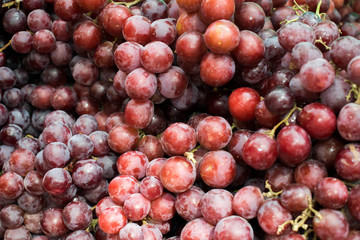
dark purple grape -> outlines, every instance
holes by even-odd
[[[82,201],[72,201],[64,207],[62,214],[63,221],[67,228],[73,231],[75,230],[79,230],[87,228],[90,224],[92,219],[92,212],[88,204]]]
[[[76,162],[73,168],[72,176],[74,184],[79,187],[85,189],[91,189],[96,187],[99,185],[102,178],[103,173],[103,169],[97,164],[95,160],[81,160]]]

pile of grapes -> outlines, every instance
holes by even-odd
[[[309,239],[332,240],[360,240],[360,0],[188,0],[0,0],[0,238],[6,240],[219,240],[300,240]]]

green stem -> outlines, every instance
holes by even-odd
[[[294,1],[294,3],[297,8],[297,9],[293,9],[297,12],[296,13],[298,12],[296,10],[298,9],[300,10],[304,13],[308,11],[306,11],[299,5],[298,4],[295,0]]]
[[[0,51],[1,52],[3,52],[9,45],[10,47],[11,41],[11,39],[7,44],[3,45],[5,46],[1,48]]]
[[[276,125],[274,126],[272,130],[266,131],[265,133],[272,138],[276,137],[275,136],[275,133],[278,128],[284,123],[287,125],[289,125],[288,120],[295,111],[296,110],[301,110],[301,108],[300,108],[295,105],[290,111],[285,118]]]
[[[127,8],[131,8],[130,7],[135,5],[144,0],[136,0],[132,2],[116,2],[112,1],[112,3],[121,5],[125,5]]]
[[[315,14],[321,18],[320,11],[321,6],[322,2],[322,0],[320,0],[317,6]]]

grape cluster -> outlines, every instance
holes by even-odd
[[[360,240],[360,1],[354,0],[40,0],[0,0],[0,238],[7,240],[45,240],[49,239],[72,240],[258,240],[300,240],[317,238],[321,240]]]

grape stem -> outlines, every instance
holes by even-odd
[[[288,120],[295,111],[296,110],[301,110],[299,111],[303,110],[295,105],[286,116],[285,118],[276,125],[274,126],[272,130],[269,130],[265,132],[269,137],[274,138],[276,130],[277,130],[284,122],[287,127],[289,125]]]
[[[306,239],[308,239],[308,235],[313,232],[315,231],[311,228],[310,228],[304,232],[305,233],[301,235]]]
[[[305,230],[307,230],[309,226],[306,224],[305,223],[308,219],[309,218],[313,217],[312,213],[317,217],[320,219],[322,219],[322,217],[318,211],[316,211],[313,207],[313,203],[309,195],[307,198],[309,205],[307,209],[303,210],[303,212],[294,220],[290,220],[285,222],[279,226],[277,230],[277,234],[279,234],[284,230],[286,225],[289,224],[293,225],[292,226],[292,230],[295,232],[298,232],[300,228],[303,228]]]
[[[303,9],[299,4],[298,6],[298,3],[294,0],[294,4],[295,4],[293,7],[293,8],[295,11],[297,15],[299,15],[297,11],[297,10],[301,10],[303,13],[307,12],[307,11]]]
[[[146,136],[145,132],[141,130],[137,130],[139,131],[139,138],[140,140]]]
[[[359,94],[359,90],[356,84],[351,82],[350,80],[344,80],[347,82],[351,85],[351,88],[347,96],[346,95],[346,100],[349,101],[350,101],[350,99],[353,92],[355,98],[358,99]]]
[[[77,162],[77,159],[72,160],[64,169],[65,170],[66,170],[71,173],[73,169],[74,164]]]
[[[328,46],[326,44],[322,39],[323,38],[318,38],[320,39],[316,39],[315,42],[315,43],[319,43],[323,45],[325,48],[325,49],[329,50],[332,49]]]
[[[293,22],[297,21],[299,18],[300,17],[296,17],[296,18],[289,20],[285,19],[284,21],[280,22],[281,26],[283,24],[285,24],[285,25],[290,23]]]
[[[17,5],[17,9],[19,9],[19,6],[22,1],[23,0],[13,0],[15,1],[8,2],[3,4],[2,6],[3,8],[8,7],[9,8],[15,4]]]
[[[186,158],[192,161],[194,165],[197,163],[196,158],[195,160],[194,153],[201,147],[200,145],[194,148],[194,149],[189,152],[185,152],[184,155]]]
[[[9,45],[10,47],[11,41],[11,40],[5,45],[3,45],[5,46],[1,48],[0,51],[1,52],[3,52]]]
[[[112,3],[121,5],[125,5],[127,8],[131,8],[130,7],[135,5],[140,2],[144,0],[136,0],[132,2],[116,2],[112,1]]]
[[[316,210],[313,208],[313,203],[308,195],[308,199],[307,197],[309,204],[308,210],[309,210],[317,217],[321,220],[322,219],[322,215]]]
[[[85,231],[90,232],[94,231],[96,226],[98,223],[98,219],[92,219],[92,220],[89,227],[85,229]]]
[[[266,180],[265,184],[265,188],[268,189],[268,192],[264,193],[262,193],[263,196],[267,198],[277,198],[278,196],[279,195],[284,191],[282,190],[278,192],[274,192],[272,189],[271,185],[270,185],[268,180]]]

